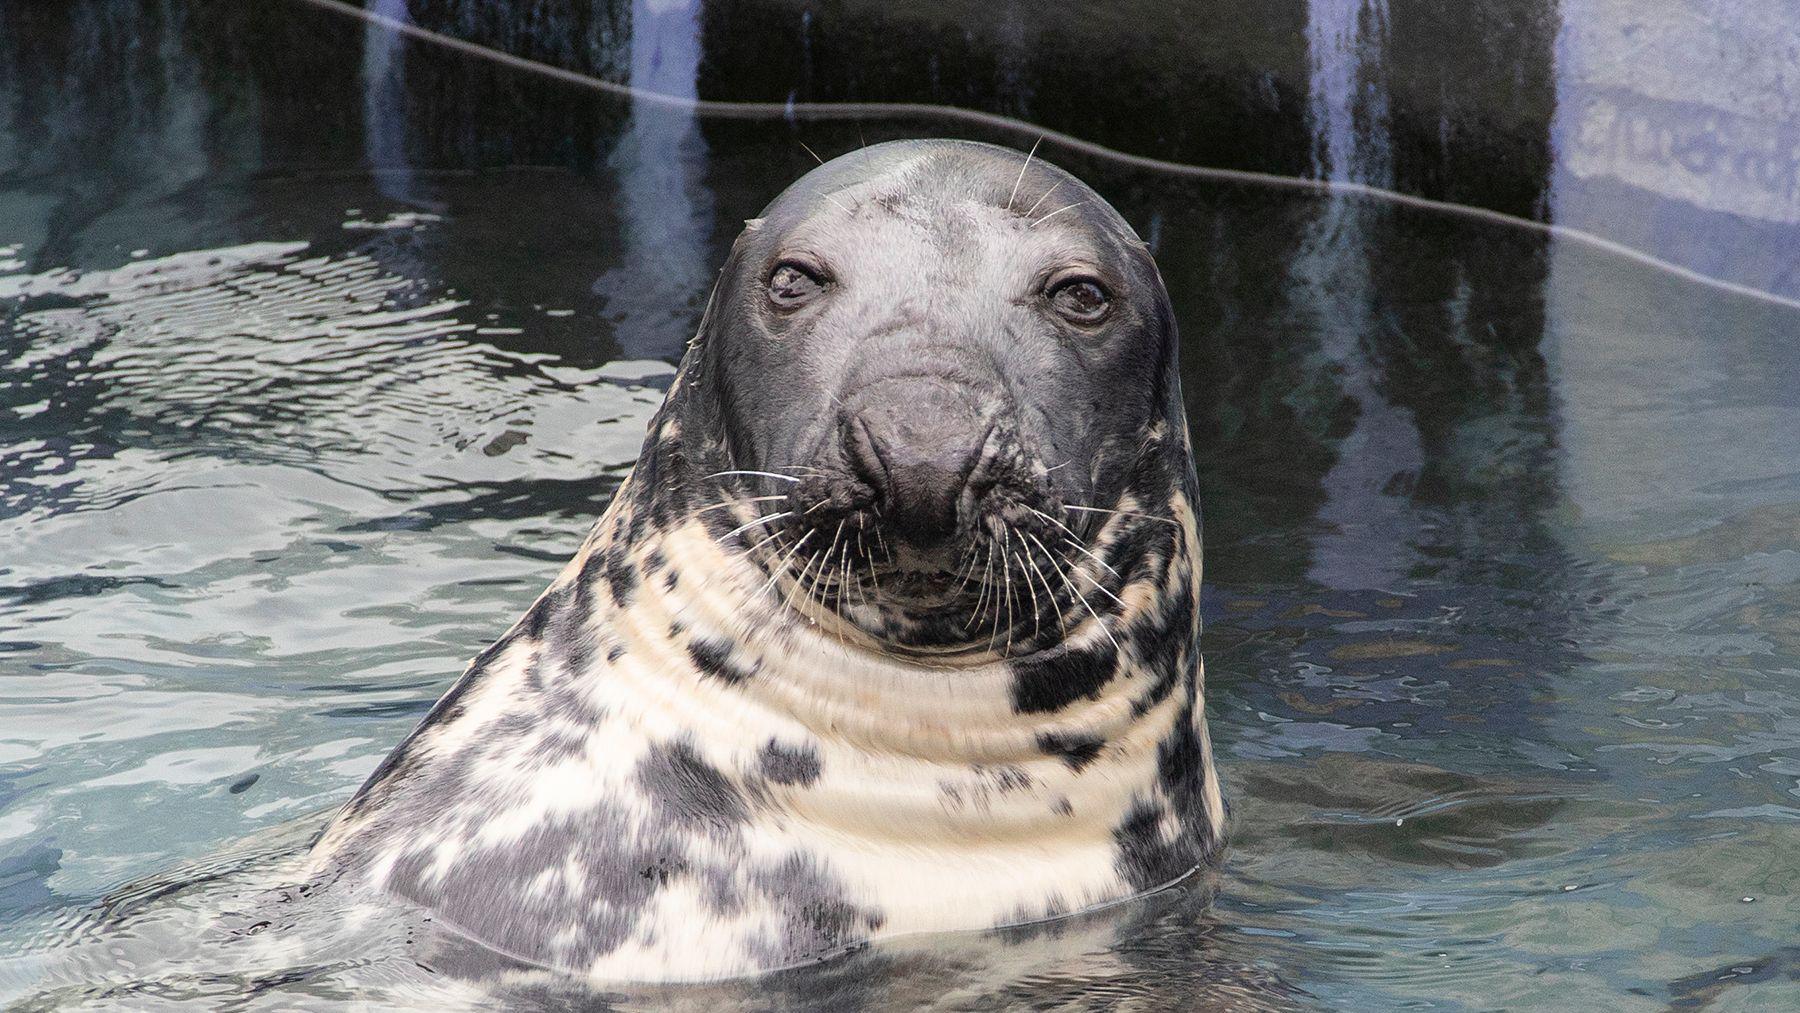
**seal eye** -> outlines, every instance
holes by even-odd
[[[802,264],[790,260],[780,262],[770,276],[768,287],[770,301],[780,309],[795,309],[814,299],[824,289],[824,281],[816,271]]]
[[[1050,302],[1060,314],[1074,322],[1084,324],[1094,324],[1104,319],[1110,311],[1111,299],[1105,288],[1097,280],[1086,277],[1075,277],[1057,284],[1049,293]]]

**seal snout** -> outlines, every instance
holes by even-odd
[[[856,476],[870,487],[882,517],[895,533],[920,548],[934,548],[956,533],[959,527],[958,507],[988,447],[992,426],[964,399],[940,390],[884,391],[885,396],[846,416],[841,427],[844,459]]]

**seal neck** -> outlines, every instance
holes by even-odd
[[[1223,813],[1199,700],[1197,525],[1180,492],[1172,495],[1154,538],[1120,518],[1094,542],[1102,554],[1119,539],[1140,538],[1138,565],[1124,569],[1116,605],[1072,631],[1057,648],[1020,658],[991,658],[950,668],[884,654],[823,613],[790,606],[801,597],[693,519],[633,537],[634,475],[568,572],[571,579],[613,583],[592,575],[592,559],[639,574],[634,592],[603,614],[602,641],[617,645],[619,656],[587,676],[612,682],[613,714],[653,738],[681,735],[785,825],[834,840],[874,868],[973,869],[1010,854],[998,894],[1085,875],[1076,895],[1094,903],[1174,880],[1202,862],[1221,842]],[[803,751],[817,764],[804,784],[776,783],[760,759],[769,749]]]
[[[1153,616],[1169,599],[1172,560],[1123,584],[1116,604],[1071,630],[1064,643],[1026,656],[1003,658],[989,651],[942,664],[934,658],[897,654],[807,597],[786,574],[768,575],[741,552],[721,546],[701,521],[689,521],[624,547],[614,542],[611,510],[583,555],[626,553],[644,577],[629,607],[616,610],[607,619],[614,635],[629,646],[676,639],[686,650],[661,672],[676,683],[715,682],[740,697],[739,717],[758,711],[775,723],[796,722],[814,735],[842,739],[864,750],[954,763],[1007,763],[1042,756],[1044,739],[1077,735],[1109,741],[1131,736],[1146,720],[1166,724],[1167,716],[1148,713],[1164,698],[1193,699],[1193,680],[1167,677],[1191,649],[1197,626],[1168,631]],[[1055,679],[1060,665],[1067,679],[1084,681],[1080,692],[1052,693],[1070,698],[1060,707],[1039,706],[1022,691],[1021,680]],[[1076,671],[1084,662],[1109,671]]]
[[[964,845],[974,854],[998,836],[1024,843],[1079,839],[1069,853],[1107,851],[1136,870],[1126,878],[1140,889],[1183,875],[1220,843],[1223,813],[1200,701],[1198,519],[1187,495],[1192,473],[1162,460],[1131,488],[1089,541],[1088,576],[1109,586],[1084,622],[1072,623],[1056,645],[1021,657],[968,654],[951,659],[899,655],[811,600],[780,567],[771,572],[702,514],[716,498],[696,496],[694,478],[727,468],[723,446],[681,429],[682,390],[676,389],[652,427],[645,453],[560,581],[583,581],[602,651],[582,678],[609,682],[614,715],[655,739],[684,736],[771,808],[836,839],[931,852]],[[815,750],[823,773],[803,792],[757,775],[759,749]]]

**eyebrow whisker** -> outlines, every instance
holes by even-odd
[[[1055,211],[1048,213],[1032,222],[1027,228],[1034,228],[1037,226],[1061,213],[1088,203],[1084,200],[1058,209]]]
[[[1011,192],[1006,207],[1007,212],[1011,210],[1024,176],[1036,151],[1043,140],[1042,134],[1034,143],[1022,165]]]
[[[1057,190],[1061,186],[1061,181],[1057,181],[1045,191],[1024,215],[1029,218],[1034,215],[1038,208],[1049,195]]]

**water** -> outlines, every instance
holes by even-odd
[[[299,848],[477,652],[535,597],[607,502],[740,222],[812,162],[869,140],[965,131],[923,121],[724,121],[626,103],[449,54],[299,4],[145,3],[0,8],[0,997],[135,1008],[204,995],[288,1006],[350,994],[420,1002],[488,1002],[338,939],[284,976],[277,955],[192,941]],[[1800,541],[1800,310],[1531,231],[1369,200],[1175,178],[1050,151],[1110,198],[1154,246],[1184,328],[1184,381],[1206,495],[1208,710],[1233,816],[1233,845],[1208,912],[1164,898],[1050,938],[922,940],[882,959],[734,988],[613,997],[622,1003],[765,1004],[825,995],[873,1007],[1166,1004],[1223,997],[1335,1008],[1793,1008],[1800,996]],[[909,12],[643,1],[634,5],[410,5],[424,24],[537,59],[678,94],[775,101],[906,98],[992,108],[1165,159],[1380,184],[1596,231],[1695,271],[1784,297],[1797,294],[1795,243],[1793,32],[1769,3],[1651,18],[1620,2],[1487,2],[1453,17],[1419,2],[1275,4],[1252,26],[1232,3],[1141,10],[1133,27],[1068,6]],[[106,919],[141,903],[165,908],[108,943]],[[86,988],[95,977],[137,983],[130,993]]]

